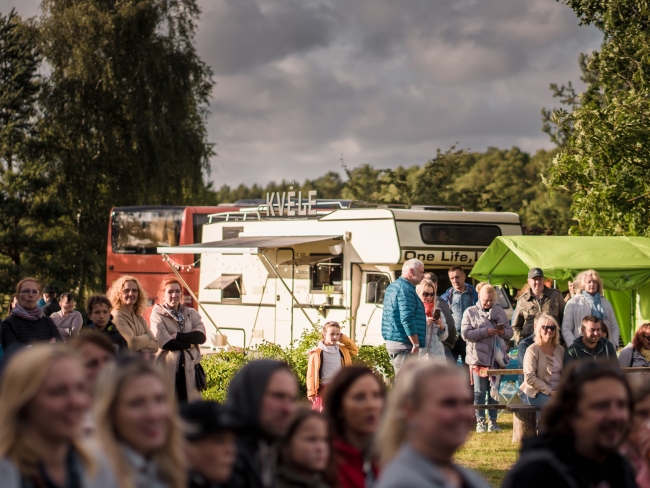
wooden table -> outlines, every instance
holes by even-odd
[[[486,374],[495,376],[504,375],[519,375],[524,374],[522,369],[488,369]],[[627,374],[630,373],[650,373],[650,367],[622,367],[620,370]]]

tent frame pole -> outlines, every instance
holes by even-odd
[[[291,296],[296,305],[298,306],[309,322],[314,329],[314,330],[318,330],[316,326],[302,306],[297,299],[282,277],[281,277],[276,268],[271,262],[264,250],[259,250],[259,255],[263,257],[276,276],[282,283],[287,291]]]

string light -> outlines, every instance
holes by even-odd
[[[189,272],[191,269],[196,267],[201,260],[200,258],[192,264],[188,265],[181,264],[177,263],[172,259],[168,256],[167,255],[167,260],[168,258],[169,262],[176,270]],[[162,260],[165,261],[165,257],[163,257]]]

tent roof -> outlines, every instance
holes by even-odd
[[[533,267],[541,267],[546,277],[562,282],[572,280],[579,272],[589,269],[597,270],[603,280],[606,289],[622,291],[636,288],[650,280],[650,239],[641,237],[523,236],[502,236],[496,238],[475,264],[470,276],[476,279],[497,284],[506,283],[519,288],[525,284],[528,270]]]

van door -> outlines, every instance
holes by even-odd
[[[274,342],[279,345],[286,346],[293,340],[293,300],[291,295],[280,279],[276,278],[276,294]],[[288,287],[293,293],[294,279],[294,266],[278,264],[294,259],[294,253],[292,249],[278,249],[276,253],[276,269]]]
[[[364,271],[362,277],[361,300],[356,315],[356,341],[359,346],[364,345],[377,346],[383,344],[384,342],[381,332],[381,325],[383,309],[383,303],[385,291],[387,287],[391,282],[391,276],[385,273]]]

